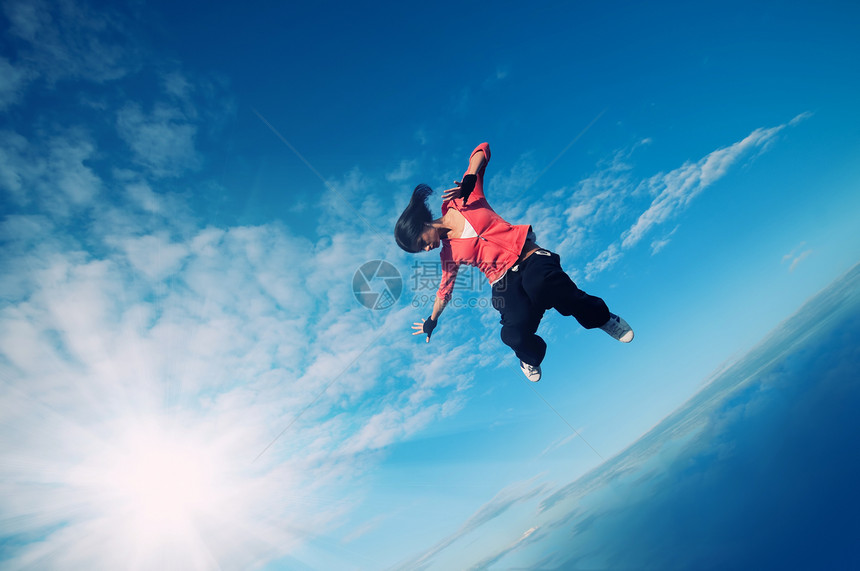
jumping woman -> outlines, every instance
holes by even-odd
[[[562,269],[558,255],[540,247],[530,225],[513,225],[504,220],[491,208],[484,195],[483,178],[490,155],[489,143],[482,143],[471,153],[468,169],[456,187],[445,190],[442,195],[441,218],[434,219],[426,201],[433,190],[428,186],[420,183],[414,190],[410,202],[396,223],[395,238],[400,248],[411,253],[433,250],[441,246],[442,277],[430,317],[413,324],[414,335],[425,334],[428,342],[446,305],[450,300],[459,266],[465,264],[477,267],[486,275],[492,286],[492,304],[501,314],[501,340],[517,354],[523,372],[530,381],[537,382],[541,377],[540,365],[546,353],[546,343],[536,333],[545,311],[551,308],[566,316],[572,316],[586,329],[600,328],[619,341],[627,343],[633,339],[633,331],[625,320],[610,312],[603,300],[580,290]]]

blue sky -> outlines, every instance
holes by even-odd
[[[438,546],[449,561],[479,561],[527,534],[528,499],[554,492],[628,447],[860,258],[856,213],[860,206],[859,11],[853,3],[573,4],[379,4],[373,8],[327,3],[280,5],[3,1],[0,52],[0,237],[3,241],[0,319],[0,444],[3,482],[0,555],[12,566],[116,568],[132,556],[145,566],[374,569],[398,566]],[[557,252],[580,287],[603,298],[637,330],[629,347],[551,314],[540,329],[550,346],[540,385],[529,387],[501,341],[486,283],[461,288],[429,345],[412,338],[410,324],[430,311],[419,303],[429,290],[411,288],[415,262],[432,265],[436,255],[407,256],[391,240],[393,224],[416,183],[442,190],[464,172],[470,150],[485,140],[494,152],[487,171],[487,197],[507,220],[534,225],[540,244]],[[353,274],[364,262],[384,258],[401,271],[406,288],[394,308],[371,312],[353,297]]]

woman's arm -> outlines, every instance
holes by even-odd
[[[482,181],[478,180],[483,178],[483,170],[489,160],[489,147],[485,142],[474,151],[470,158],[468,170],[465,173],[462,181],[454,181],[457,186],[443,191],[442,198],[443,202],[453,199],[462,197],[467,199],[477,185],[479,189],[477,196],[483,197],[482,188]]]
[[[487,159],[484,151],[481,150],[472,155],[470,160],[468,169],[467,174],[477,174],[483,166],[487,163]]]
[[[448,300],[444,299],[445,298],[436,297],[434,303],[432,313],[431,311],[430,319],[436,321],[444,310],[448,303]]]

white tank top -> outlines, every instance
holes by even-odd
[[[460,237],[463,238],[473,238],[478,236],[477,233],[471,225],[468,220],[464,219],[464,227],[462,233]]]

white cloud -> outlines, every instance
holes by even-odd
[[[603,271],[613,266],[622,255],[622,254],[617,244],[611,244],[593,260],[586,265],[585,271],[586,279],[590,280]]]
[[[583,430],[580,428],[575,432],[569,435],[566,435],[560,438],[553,442],[549,445],[541,452],[540,456],[542,457],[553,451],[562,447],[578,438],[577,434]]]
[[[572,258],[575,263],[597,250],[597,255],[579,265],[584,267],[584,277],[589,280],[616,264],[624,254],[661,226],[681,215],[698,195],[729,173],[730,169],[742,160],[752,160],[767,149],[787,126],[793,126],[809,117],[810,113],[803,113],[785,124],[770,128],[759,128],[732,145],[712,152],[695,162],[687,162],[675,169],[640,180],[634,176],[632,156],[637,149],[654,143],[650,138],[645,138],[628,148],[617,152],[599,165],[598,170],[575,185],[541,193],[541,201],[522,201],[520,192],[531,185],[539,169],[535,159],[530,153],[525,153],[508,173],[491,175],[490,182],[495,197],[490,200],[506,218],[514,223],[532,224],[538,236],[538,243],[559,253],[564,260]],[[659,253],[669,242],[677,227],[673,230],[650,242],[652,255]],[[614,240],[610,237],[618,225],[635,216],[635,221]],[[644,211],[636,209],[635,203],[643,196],[654,197]],[[570,262],[567,271],[577,279],[579,272]]]
[[[193,91],[193,85],[181,72],[176,71],[165,74],[163,78],[164,88],[166,93],[178,99],[185,101],[189,100]]]
[[[531,527],[525,531],[517,539],[476,563],[468,569],[476,571],[487,569],[494,565],[510,554],[524,547],[529,544],[538,543],[544,538],[539,527]]]
[[[627,149],[617,152],[607,160],[600,163],[598,170],[571,187],[566,186],[553,191],[546,191],[537,186],[532,192],[539,195],[538,200],[522,201],[522,189],[531,187],[541,169],[532,153],[525,153],[506,174],[492,175],[491,184],[493,195],[490,200],[506,218],[515,223],[527,223],[532,225],[537,235],[539,244],[559,253],[563,260],[580,259],[595,248],[601,246],[604,232],[629,211],[627,201],[638,188],[632,177],[630,158],[633,152],[648,141],[643,141]],[[565,269],[572,274],[578,274],[576,268],[572,265]]]
[[[20,204],[28,203],[27,194],[24,189],[24,180],[33,177],[31,173],[34,167],[25,157],[29,146],[26,138],[12,131],[1,131],[0,136],[0,187],[12,195],[13,199]]]
[[[0,57],[0,111],[4,110],[8,107],[18,102],[20,98],[28,80],[28,73],[25,71],[12,65],[6,58]]]
[[[597,172],[580,182],[577,189],[570,198],[565,212],[568,229],[566,236],[559,247],[562,252],[570,252],[593,244],[597,237],[596,229],[601,225],[614,222],[621,216],[626,200],[635,189],[630,177],[631,166],[628,161],[631,154],[639,145],[628,150],[617,152],[607,164]]]
[[[94,144],[85,139],[77,138],[60,137],[51,141],[51,152],[48,165],[53,181],[71,204],[79,206],[90,203],[99,191],[101,184],[100,178],[83,162],[93,156],[95,149]]]
[[[453,533],[440,541],[427,551],[400,565],[398,569],[425,569],[430,567],[444,556],[457,558],[460,566],[464,566],[463,553],[457,556],[449,554],[454,545],[465,540],[502,516],[515,506],[538,498],[547,493],[549,487],[545,484],[538,484],[533,480],[511,484],[482,506]],[[527,540],[534,530],[522,534],[515,544],[504,551],[505,554],[515,548],[516,544]]]
[[[792,119],[789,123],[790,126],[795,126],[801,122],[806,120],[815,115],[811,112],[803,112],[798,115]]]
[[[144,210],[151,213],[160,213],[163,209],[161,201],[148,184],[144,182],[137,182],[129,184],[126,188],[127,194],[132,203],[139,205]]]
[[[400,163],[397,169],[386,174],[386,179],[390,182],[398,183],[406,181],[414,176],[415,169],[417,165],[417,160],[407,160],[403,159]]]
[[[810,114],[801,114],[788,123],[771,128],[758,128],[741,140],[729,146],[712,152],[695,162],[687,162],[672,171],[655,175],[641,182],[634,181],[630,176],[624,154],[620,154],[613,165],[582,183],[568,210],[571,228],[565,246],[574,239],[581,243],[586,239],[588,229],[577,224],[580,219],[593,225],[608,220],[618,221],[627,216],[631,209],[626,203],[629,198],[638,196],[644,191],[654,197],[648,207],[638,215],[637,220],[621,234],[620,239],[612,242],[586,265],[586,279],[592,279],[618,262],[626,251],[634,247],[653,231],[682,214],[696,197],[727,174],[733,166],[745,158],[751,160],[767,150],[785,128],[805,119]],[[666,246],[677,228],[651,242],[651,252],[654,256]],[[649,144],[651,139],[645,139],[639,144]]]
[[[792,272],[795,270],[799,263],[814,252],[811,250],[806,250],[798,255],[792,262],[789,267],[789,271]]]
[[[4,3],[3,9],[10,23],[9,30],[12,35],[24,41],[23,58],[29,65],[27,72],[44,77],[51,84],[67,78],[81,78],[98,82],[114,80],[124,76],[128,71],[130,49],[119,38],[126,42],[129,35],[117,17],[104,7],[94,10],[85,5],[71,1],[53,2],[42,0],[11,0]]]
[[[379,449],[404,439],[404,437],[413,434],[419,429],[426,427],[438,414],[438,405],[427,408],[415,405],[414,409],[390,406],[371,417],[353,437],[347,442],[345,450],[355,452]]]
[[[510,70],[508,66],[502,65],[498,65],[495,71],[484,80],[482,85],[483,89],[491,89],[498,83],[507,79],[510,74]]]
[[[689,162],[670,172],[656,175],[645,183],[656,195],[649,208],[639,216],[638,221],[622,235],[622,248],[627,249],[635,245],[654,227],[676,216],[685,209],[695,197],[725,175],[733,164],[756,149],[764,149],[787,125],[782,125],[766,129],[762,128],[754,130],[750,135],[728,147],[714,151],[695,163]]]
[[[657,254],[665,248],[671,241],[671,237],[675,234],[679,227],[677,225],[673,230],[659,239],[652,241],[651,246],[651,252],[652,256]]]
[[[117,113],[117,131],[133,152],[137,161],[146,167],[157,177],[177,175],[188,170],[193,170],[199,166],[200,158],[195,148],[196,125],[187,120],[184,114],[177,109],[164,104],[157,104],[150,114],[145,114],[137,104],[129,103]]]
[[[172,242],[166,232],[122,240],[120,247],[124,250],[129,263],[139,272],[151,280],[164,280],[167,276],[176,274],[180,270],[182,261],[189,255],[189,247],[184,244]]]
[[[9,193],[15,202],[20,205],[36,204],[53,213],[63,215],[90,205],[101,189],[102,181],[85,162],[94,156],[95,146],[86,134],[75,128],[66,132],[52,136],[46,140],[31,141],[17,133],[8,130],[0,134],[0,186]]]
[[[801,242],[800,244],[782,258],[782,263],[789,263],[789,272],[793,272],[799,264],[813,253],[812,249],[806,247],[806,242]]]

